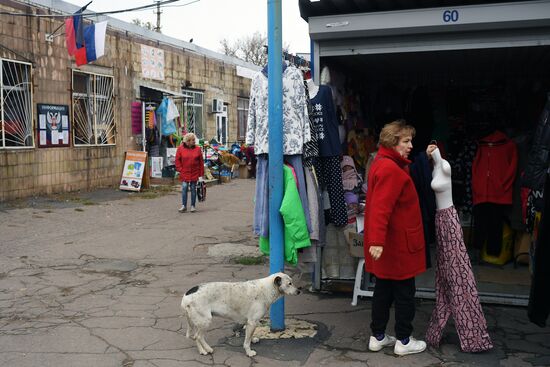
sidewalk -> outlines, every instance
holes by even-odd
[[[286,317],[315,323],[318,333],[314,338],[270,340],[262,340],[252,348],[259,354],[251,359],[245,356],[242,346],[243,336],[235,337],[233,322],[215,318],[206,338],[214,350],[214,355],[200,356],[193,342],[185,338],[179,311],[180,296],[189,288],[206,281],[239,281],[267,276],[270,265],[248,258],[259,254],[251,232],[254,180],[239,179],[227,184],[208,187],[206,203],[199,203],[197,213],[177,213],[180,201],[178,192],[153,191],[137,194],[106,190],[77,195],[59,195],[55,198],[39,198],[0,205],[0,366],[134,367],[205,366],[489,366],[515,367],[550,365],[550,338],[547,330],[528,323],[526,309],[483,305],[495,347],[488,353],[468,354],[460,353],[458,338],[450,321],[441,347],[417,355],[397,358],[390,349],[375,353],[367,351],[370,316],[370,299],[361,299],[356,307],[351,306],[351,294],[304,293],[295,297],[286,297]],[[434,304],[430,301],[419,300],[414,335],[422,339]]]

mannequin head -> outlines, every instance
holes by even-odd
[[[321,83],[319,84],[323,85],[330,84],[331,80],[330,71],[328,67],[329,66],[326,66],[322,68],[320,78]]]

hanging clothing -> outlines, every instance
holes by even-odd
[[[298,191],[292,171],[288,166],[284,165],[283,168],[284,190],[283,199],[279,210],[282,216],[284,224],[284,257],[286,262],[292,265],[296,265],[298,261],[298,250],[310,246],[309,233],[306,224],[306,217],[300,200]],[[261,236],[259,245],[260,249],[265,255],[269,255],[270,248],[268,236]]]
[[[317,95],[310,100],[313,107],[312,117],[318,134],[319,154],[322,157],[338,156],[342,153],[339,139],[338,126],[338,121],[336,115],[336,111],[334,106],[331,88],[325,85],[320,85]]]
[[[160,120],[161,134],[164,136],[168,136],[176,133],[176,125],[175,118],[179,115],[174,113],[174,107],[177,110],[172,100],[166,97],[165,96],[156,111],[159,122]]]
[[[304,81],[304,85],[306,94],[306,100],[308,115],[308,124],[309,122],[311,141],[304,143],[303,159],[303,163],[304,167],[312,167],[314,161],[319,155],[319,151],[318,132],[313,120],[313,107],[311,103],[308,85],[306,81]]]
[[[481,203],[512,204],[513,192],[513,183],[515,178],[518,158],[516,144],[503,133],[499,131],[496,131],[480,140],[478,150],[472,166],[472,175],[473,201],[474,205]]]
[[[283,89],[283,154],[288,155],[303,154],[303,145],[311,140],[309,121],[307,112],[306,97],[302,74],[295,66],[289,66],[284,69],[282,85]],[[246,142],[247,145],[254,145],[256,155],[257,154],[269,153],[268,140],[268,85],[267,70],[256,73],[251,84],[247,125]]]
[[[461,348],[464,352],[479,352],[491,349],[493,345],[487,330],[487,324],[480,303],[476,284],[469,257],[464,242],[462,229],[456,209],[452,206],[445,209],[437,210],[436,215],[437,254],[436,267],[436,305],[432,313],[426,334],[426,343],[437,347],[441,340],[444,328],[450,316],[454,319],[455,326],[459,337]]]
[[[546,103],[540,117],[534,134],[530,152],[529,151],[528,161],[522,181],[522,185],[533,190],[542,191],[545,185],[546,171],[550,162],[550,93],[548,93]],[[535,201],[536,208],[540,210],[542,206],[542,200],[541,198]]]
[[[426,267],[425,245],[421,215],[418,196],[413,182],[408,172],[408,166],[411,162],[403,157],[393,149],[381,146],[369,172],[364,221],[364,243],[366,271],[373,274],[378,278],[397,280],[404,280],[415,276],[425,271]],[[368,252],[370,246],[383,246],[384,250],[380,258],[375,261]]]
[[[430,247],[429,245],[435,242],[435,224],[436,202],[434,192],[431,187],[432,175],[432,169],[431,164],[427,155],[425,152],[420,152],[415,158],[414,163],[411,164],[410,169],[410,174],[419,197],[426,248],[426,264],[427,268],[431,268],[431,260]]]
[[[548,285],[550,281],[550,254],[550,173],[546,176],[544,190],[543,212],[541,221],[539,227],[534,254],[533,274],[528,307],[528,316],[530,321],[541,327],[545,327],[550,311],[550,294],[548,291]]]
[[[347,209],[345,201],[339,157],[335,156],[336,157],[321,157],[316,161],[315,166],[321,188],[326,188],[328,195],[330,204],[329,217],[329,222],[333,223],[336,226],[345,226],[348,222]]]
[[[484,203],[474,206],[474,247],[481,250],[486,242],[486,250],[488,255],[498,257],[500,254],[502,246],[503,232],[503,228],[506,214],[509,207],[510,206],[490,203]]]
[[[310,239],[313,240],[320,240],[320,231],[321,227],[320,215],[319,213],[321,209],[320,204],[320,194],[318,186],[311,169],[306,167],[304,171],[309,210],[309,214],[311,226]]]
[[[264,237],[269,237],[269,201],[268,196],[269,192],[268,177],[268,154],[262,154],[257,156],[257,168],[254,217],[253,222],[253,230],[255,234]],[[288,163],[293,167],[296,174],[297,187],[301,204],[306,218],[307,231],[311,232],[311,224],[308,201],[306,189],[306,184],[304,176],[304,170],[301,161],[301,155],[292,155],[288,156],[284,156],[284,161]]]

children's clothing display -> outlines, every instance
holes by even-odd
[[[466,352],[478,352],[491,349],[493,345],[487,331],[487,324],[480,303],[476,283],[464,242],[462,230],[456,209],[454,208],[452,199],[451,170],[449,163],[442,158],[438,149],[432,153],[434,164],[431,186],[435,193],[437,207],[436,218],[437,258],[436,269],[436,305],[431,317],[426,334],[426,341],[433,346],[438,346],[442,337],[443,331],[449,317],[453,317],[460,342],[462,350]]]

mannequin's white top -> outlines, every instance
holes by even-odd
[[[306,81],[308,88],[309,94],[309,98],[312,99],[317,95],[319,88],[319,86],[315,85],[314,81],[311,79],[307,79]]]
[[[452,195],[451,172],[451,168],[449,162],[443,159],[439,149],[435,149],[432,153],[432,157],[434,164],[432,176],[431,186],[435,193],[436,201],[437,210],[445,209],[453,206]]]

